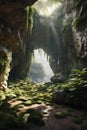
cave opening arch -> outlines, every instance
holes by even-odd
[[[48,53],[45,53],[43,49],[39,48],[40,49],[35,49],[34,51],[34,55],[32,59],[31,64],[29,75],[29,76],[33,81],[38,82],[44,82],[42,83],[46,82],[50,82],[51,77],[54,75],[54,74],[51,67],[50,66],[49,59],[51,58],[46,54]]]

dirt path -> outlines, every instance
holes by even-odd
[[[43,126],[38,126],[34,124],[31,124],[30,126],[30,130],[80,130],[80,126],[85,123],[87,124],[87,121],[86,121],[79,123],[75,124],[77,123],[74,123],[73,119],[76,117],[77,117],[83,113],[82,111],[81,113],[81,111],[66,107],[66,106],[59,105],[55,105],[51,106],[43,104],[33,104],[35,105],[28,106],[22,107],[24,108],[19,108],[20,112],[23,113],[21,112],[26,112],[27,110],[33,108],[31,109],[35,109],[35,110],[40,112],[43,113],[43,118],[45,122],[45,125]],[[65,118],[63,118],[59,119],[61,118],[56,118],[55,115],[56,112],[65,112],[70,114]],[[21,103],[19,100],[18,102],[14,103],[16,102],[11,103],[11,105],[19,104]]]

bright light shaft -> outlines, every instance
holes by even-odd
[[[61,6],[61,3],[60,2],[56,2],[55,4],[55,2],[51,4],[50,5],[48,0],[43,0],[45,1],[41,0],[38,0],[34,5],[34,7],[40,15],[49,17],[50,16],[51,16],[54,11]]]

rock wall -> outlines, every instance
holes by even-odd
[[[60,73],[60,74],[65,76],[67,78],[72,71],[72,69],[82,69],[85,67],[87,67],[86,58],[86,38],[87,40],[86,31],[86,22],[83,26],[83,24],[79,24],[77,23],[79,14],[81,14],[82,9],[83,7],[84,9],[84,4],[86,1],[81,2],[81,4],[80,5],[77,4],[81,1],[77,2],[73,0],[67,1],[67,0],[63,3],[62,7],[54,11],[51,17],[48,18],[40,16],[39,15],[38,13],[34,14],[34,25],[31,38],[31,45],[33,49],[35,49],[42,48],[50,57],[49,61],[52,69],[55,74]],[[83,10],[84,15],[82,15],[82,18],[86,17],[86,11],[83,9],[84,11]],[[78,28],[76,27],[78,24]],[[76,6],[78,5],[78,7]],[[84,42],[84,46],[83,44]]]
[[[0,57],[2,60],[2,51],[6,56],[5,62],[7,62],[9,64],[7,68],[7,66],[6,67],[6,71],[7,69],[8,68],[11,68],[5,74],[2,82],[2,78],[0,78],[0,88],[3,88],[3,84],[5,83],[5,87],[7,87],[6,83],[8,78],[9,72],[10,70],[10,78],[13,79],[21,78],[25,76],[25,74],[26,73],[28,73],[30,65],[31,57],[30,56],[31,53],[25,50],[29,49],[29,43],[28,44],[25,40],[26,34],[29,34],[29,27],[28,29],[26,28],[27,16],[27,6],[31,6],[33,3],[37,1],[38,0],[7,0],[9,1],[4,0],[0,0]],[[10,62],[8,59],[9,50],[11,50],[10,56],[12,60],[12,63],[10,59]],[[26,69],[25,73],[24,72],[23,72],[25,67]],[[2,77],[2,73],[0,73],[0,77]],[[27,39],[31,38],[28,35]],[[2,67],[0,64],[0,69],[2,69]],[[29,18],[28,21],[29,23]],[[12,57],[11,55],[12,52]],[[27,52],[27,56],[26,54]],[[10,63],[11,62],[11,65]],[[28,41],[29,42],[29,40]]]
[[[76,8],[75,9],[75,14],[73,18],[73,35],[75,43],[75,46],[77,54],[80,59],[81,68],[87,67],[87,61],[86,63],[87,59],[87,9],[86,11],[87,7],[87,1],[85,0],[84,1],[80,0],[78,2],[74,2]]]
[[[8,50],[11,50],[12,54],[12,61],[10,65],[10,61],[7,60],[9,64],[11,69],[9,78],[14,79],[22,78],[26,77],[29,71],[31,61],[31,57],[33,50],[39,48],[43,48],[44,50],[50,57],[49,61],[54,73],[60,73],[65,76],[68,76],[73,68],[81,69],[85,67],[87,67],[87,61],[86,63],[87,57],[87,14],[86,7],[87,9],[87,4],[86,0],[82,1],[82,0],[77,1],[73,0],[68,1],[66,0],[63,4],[62,8],[59,10],[57,15],[55,15],[55,10],[52,14],[57,18],[53,18],[52,21],[50,19],[45,22],[43,17],[38,16],[38,14],[34,15],[34,26],[32,31],[32,35],[31,36],[30,29],[31,31],[30,25],[27,30],[27,23],[28,21],[31,26],[31,18],[27,17],[27,15],[31,15],[31,11],[27,13],[27,9],[26,7],[31,5],[38,0],[22,0],[20,3],[20,0],[7,0],[9,1],[4,0],[0,0],[0,48],[4,48],[7,52],[3,51],[6,55],[6,57],[8,57]],[[1,54],[0,52],[0,56],[2,57]]]
[[[11,51],[6,49],[5,47],[1,46],[0,47],[0,89],[6,89],[7,87],[7,82],[9,74],[10,69],[11,71],[10,65],[12,58],[12,52]]]
[[[61,57],[56,60],[56,56],[54,59],[51,59],[51,66],[55,66],[51,68],[56,68],[53,70],[56,70],[56,73],[61,73],[66,76],[70,74],[73,68],[74,69],[82,69],[86,67],[87,67],[87,10],[86,12],[87,5],[87,1],[78,0],[80,1],[70,0],[71,1],[66,0],[64,3],[63,8],[63,13],[62,11],[58,17],[57,15],[56,29],[57,27],[58,33],[60,33],[61,40],[60,41],[62,45],[61,52],[63,52],[58,54],[59,57]],[[60,22],[61,24],[58,23]]]

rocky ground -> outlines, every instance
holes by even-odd
[[[30,123],[29,130],[87,130],[87,119],[84,118],[84,112],[81,112],[83,111],[73,109],[66,106],[60,105],[53,105],[49,106],[51,105],[39,104],[36,104],[29,106],[21,108],[20,107],[20,112],[25,112],[30,109],[32,109],[43,114],[43,122],[44,120],[45,124],[39,124],[40,122],[39,123],[32,121],[34,122]],[[20,103],[22,102],[16,102],[16,104],[15,103],[14,101],[12,104],[13,106],[16,105]]]
[[[0,130],[43,130],[87,130],[87,114],[86,110],[84,111],[79,108],[78,109],[72,108],[66,105],[59,105],[55,104],[52,100],[52,97],[53,91],[57,89],[57,84],[55,88],[53,84],[48,85],[38,84],[37,84],[28,80],[27,81],[27,82],[22,81],[13,83],[10,83],[9,86],[8,90],[5,91],[0,93]]]

